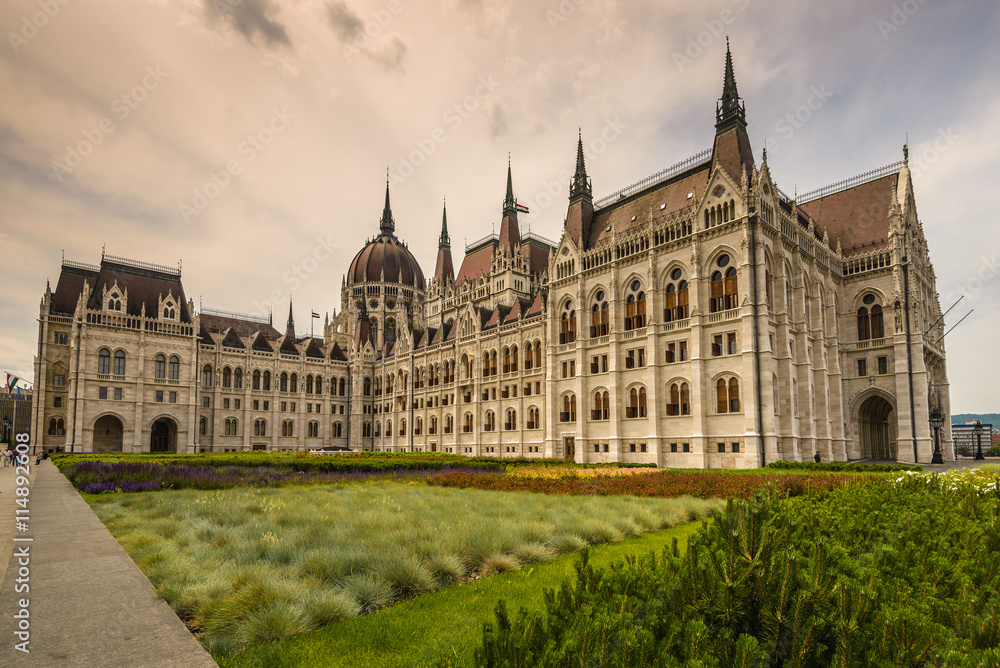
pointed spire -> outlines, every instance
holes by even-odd
[[[286,325],[286,331],[285,336],[294,339],[295,337],[293,314],[292,304],[292,300],[290,297],[289,304],[289,310],[288,319]]]
[[[389,184],[389,174],[387,168],[387,175],[385,201],[384,208],[380,224],[380,228],[381,234],[386,235],[394,236],[394,221],[392,215],[390,203]]]
[[[582,138],[582,130],[579,130],[578,139],[576,169],[570,187],[570,199],[571,203],[575,201],[585,199],[592,202],[592,187],[586,172]]]
[[[735,122],[745,127],[746,123],[745,114],[745,106],[741,105],[735,78],[732,56],[727,35],[727,46],[723,92],[717,107],[717,130],[722,130]]]
[[[442,228],[439,240],[439,250],[450,250],[450,237],[448,233],[447,226],[446,198],[443,207]]]
[[[510,155],[508,157],[508,168],[506,192],[503,209],[503,215],[507,216],[512,214],[516,216],[516,202],[513,193]]]

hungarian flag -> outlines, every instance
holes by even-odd
[[[525,214],[529,213],[529,209],[527,206],[520,204],[516,204],[516,211],[520,213],[525,213]]]
[[[313,311],[312,312],[312,318],[317,318],[317,319],[321,317],[317,312]]]
[[[6,388],[7,390],[7,396],[9,399],[14,388],[18,384],[19,378],[8,373],[7,374]]]

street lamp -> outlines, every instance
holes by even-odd
[[[930,414],[929,419],[930,424],[934,431],[934,451],[931,464],[945,464],[940,450],[939,439],[939,431],[944,421],[944,417],[938,407],[935,407]]]
[[[977,447],[976,460],[984,460],[985,458],[982,449],[981,439],[982,429],[983,425],[981,420],[975,420],[975,424],[974,429],[976,435]]]
[[[8,435],[8,431],[11,425],[10,421],[6,416],[2,420],[2,442],[10,443],[10,439]]]

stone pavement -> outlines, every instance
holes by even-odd
[[[18,531],[15,522],[15,469],[0,467],[0,643],[0,666],[139,668],[209,668],[217,665],[163,600],[157,596],[150,583],[67,480],[49,460],[35,467],[31,458],[28,532]],[[17,649],[18,614],[20,599],[28,598],[29,654]],[[28,546],[28,593],[19,593],[14,590],[25,579],[20,571],[22,558],[11,554]],[[32,542],[14,542],[14,538],[31,538]]]

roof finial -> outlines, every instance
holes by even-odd
[[[908,133],[906,133],[905,138],[905,142],[903,148],[904,164],[908,165]]]
[[[448,233],[447,226],[446,197],[444,201],[441,234],[439,238],[439,250],[450,250],[450,237]]]
[[[508,154],[508,169],[506,193],[504,202],[503,213],[504,216],[511,215],[516,215],[516,204],[513,193],[510,154]]]
[[[741,105],[734,73],[734,70],[728,35],[726,41],[727,46],[725,66],[723,91],[720,103],[717,107],[717,129],[721,130],[723,125],[727,125],[732,121],[736,121],[746,126],[745,107]]]
[[[763,146],[762,157],[762,164],[765,165],[767,164],[767,154],[766,139]]]
[[[394,234],[394,221],[392,215],[390,203],[389,184],[389,171],[387,167],[386,191],[384,208],[380,224],[380,230],[382,234],[393,236]]]

